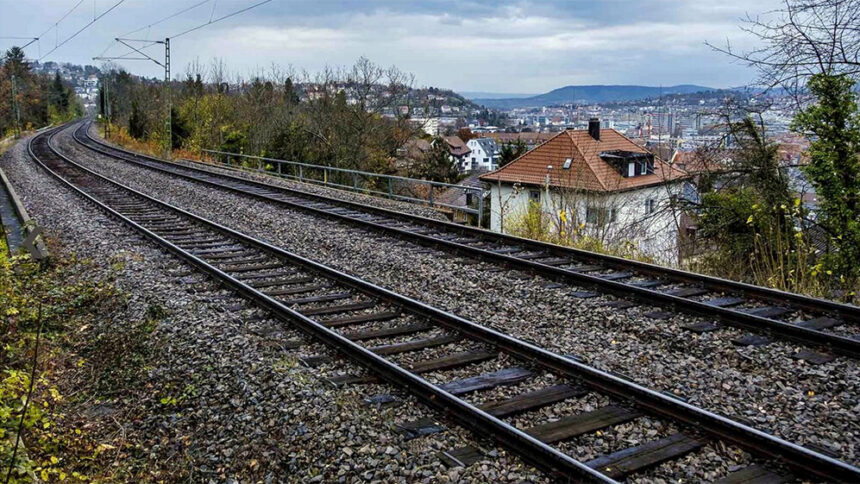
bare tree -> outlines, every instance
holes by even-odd
[[[860,0],[784,0],[783,7],[759,17],[746,16],[741,29],[762,41],[763,46],[750,51],[738,51],[727,42],[724,47],[709,45],[718,51],[725,53],[757,69],[759,73],[759,82],[768,88],[781,87],[798,96],[807,78],[816,73],[845,74],[856,78],[860,73]]]
[[[203,64],[198,57],[191,61],[187,64],[185,69],[186,77],[192,79],[196,79],[199,77],[201,80],[205,78],[207,73],[207,69]]]
[[[210,65],[210,76],[209,78],[210,82],[220,89],[223,83],[227,82],[229,75],[226,64],[222,58],[213,58]]]

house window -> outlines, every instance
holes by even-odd
[[[540,195],[540,190],[530,190],[529,193],[529,201],[532,202],[540,204],[541,193]]]
[[[473,158],[472,156],[471,161],[473,164],[476,160],[476,158],[474,157]]]
[[[586,207],[586,222],[590,224],[603,225],[617,221],[616,220],[616,210],[613,208]]]
[[[489,158],[485,158],[487,157],[483,158],[483,163],[487,164],[488,162],[489,164]]]
[[[653,174],[654,172],[654,168],[653,161],[649,161],[645,160],[647,161],[642,161],[640,164],[640,174],[642,175]]]
[[[651,214],[656,212],[656,200],[654,199],[647,199],[645,203],[646,214]]]

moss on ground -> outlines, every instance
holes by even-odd
[[[3,341],[0,356],[0,467],[3,481],[9,473],[11,482],[30,482],[35,478],[48,482],[124,482],[144,480],[145,454],[126,432],[124,422],[131,421],[140,407],[134,404],[142,390],[148,359],[153,351],[151,334],[159,319],[166,315],[157,307],[136,321],[122,321],[126,304],[124,296],[107,281],[91,275],[96,272],[91,261],[61,256],[46,263],[37,263],[25,255],[9,256],[4,247],[0,251],[0,335]],[[19,429],[21,438],[16,452],[15,444]]]

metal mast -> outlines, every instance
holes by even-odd
[[[167,106],[166,121],[166,143],[165,152],[169,157],[172,153],[172,107],[170,63],[170,39],[166,37],[164,42],[165,48],[165,59],[164,63],[165,73],[164,87],[166,106]]]
[[[16,137],[20,137],[20,110],[17,98],[17,88],[16,77],[13,73],[11,76],[11,87],[10,92],[11,94],[12,106],[15,118]]]
[[[148,60],[164,68],[165,75],[163,88],[166,111],[164,151],[165,155],[170,157],[172,145],[171,102],[170,73],[170,39],[166,38],[162,41],[135,39],[115,38],[116,41],[130,48],[143,57],[129,57],[125,56],[113,57],[94,57],[93,60]],[[165,56],[163,64],[140,50],[155,44],[163,44],[165,48]],[[130,43],[147,43],[139,48]]]
[[[111,111],[109,93],[109,87],[110,75],[104,77],[104,87],[103,91],[104,95],[103,100],[103,109],[106,120],[105,125],[105,138],[108,139],[110,132],[110,117]]]

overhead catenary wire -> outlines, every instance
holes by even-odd
[[[52,29],[57,28],[59,24],[64,20],[72,13],[82,4],[84,0],[79,0],[75,5],[58,20],[52,25],[37,37],[41,38],[48,33]]]
[[[133,34],[160,24],[166,21],[176,17],[180,15],[212,1],[213,0],[204,0],[190,6],[176,12],[163,18],[138,29],[120,35],[117,37],[126,37]]]
[[[34,42],[38,41],[47,34],[53,29],[58,29],[59,24],[67,18],[71,14],[82,4],[84,0],[79,0],[76,4],[56,21],[48,28],[43,32],[37,36],[33,37],[0,37],[0,39],[19,40],[31,40],[27,44],[21,47],[22,49],[28,46]]]
[[[212,1],[213,0],[203,0],[173,13],[147,25],[120,35],[117,37],[126,37],[146,29],[150,29],[155,26],[167,21]],[[107,46],[97,57],[99,58],[104,57],[108,50],[109,50],[119,42],[115,40]],[[156,41],[150,44],[139,48],[143,49],[155,45]],[[149,37],[149,32],[148,30],[146,37]],[[214,5],[213,7],[213,14],[214,12]],[[123,54],[124,56],[128,54]]]
[[[237,15],[262,5],[270,2],[273,0],[265,0],[225,15],[214,20],[211,20],[205,23],[168,37],[174,39],[205,27],[207,26]]]
[[[97,16],[91,21],[85,25],[80,29],[57,45],[47,53],[41,56],[38,60],[40,61],[67,43],[96,22],[103,17],[123,3],[126,0],[119,0],[119,1],[102,13]]]
[[[217,6],[217,0],[215,0],[215,2],[213,4],[212,11],[211,9],[209,21],[211,22],[214,16],[215,11]]]
[[[24,37],[8,36],[6,37],[0,37],[0,40],[29,40],[29,42],[28,42],[22,46],[19,47],[23,49],[35,42],[36,42],[40,39],[37,37]]]
[[[237,15],[272,1],[273,0],[265,0],[225,15],[213,20],[214,15],[217,4],[217,0],[213,4],[209,21],[169,37],[170,38],[175,38],[192,32],[207,26]],[[145,26],[121,35],[120,37],[124,37],[138,32],[145,29],[150,29],[154,26],[176,17],[193,9],[210,2],[212,0],[203,0],[176,12]],[[104,58],[106,53],[119,42],[114,41],[105,48],[97,58]],[[134,52],[130,51],[118,57],[115,57],[119,59]],[[155,42],[139,48],[143,49],[155,44]]]

